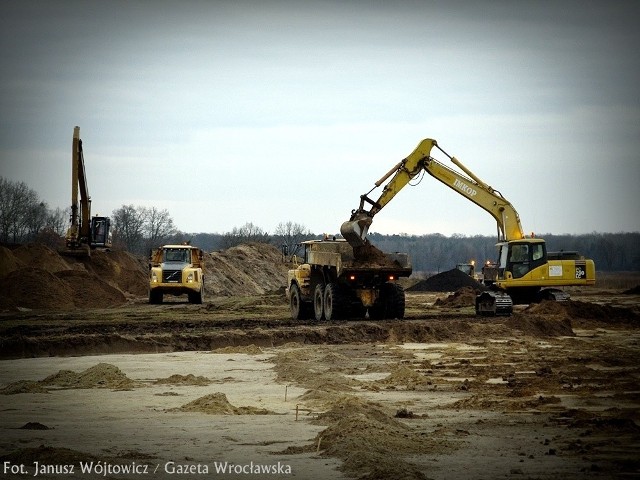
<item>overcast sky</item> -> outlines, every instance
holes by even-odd
[[[56,1],[0,0],[0,113],[0,176],[29,184],[51,208],[70,206],[71,143],[74,125],[80,126],[93,214],[109,215],[123,204],[167,209],[180,231],[225,233],[250,221],[271,234],[280,222],[295,221],[318,233],[335,233],[376,180],[429,136],[507,198],[519,212],[525,231],[541,234],[640,231],[639,199],[640,169],[640,7],[637,1],[292,1]],[[495,235],[493,217],[429,176],[417,186],[407,187],[376,216],[370,231],[381,233]]]

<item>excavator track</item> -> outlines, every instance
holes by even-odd
[[[480,315],[489,316],[511,315],[513,311],[513,302],[510,296],[504,292],[496,290],[490,290],[483,292],[476,297],[476,314]]]

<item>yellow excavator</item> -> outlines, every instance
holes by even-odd
[[[575,252],[547,252],[545,241],[532,235],[526,236],[522,228],[517,211],[501,194],[476,176],[457,159],[449,155],[432,139],[424,139],[409,156],[402,160],[381,178],[370,191],[360,197],[359,209],[353,210],[349,221],[342,223],[341,234],[355,248],[369,244],[366,236],[374,216],[388,204],[390,200],[415,177],[425,172],[490,213],[497,222],[498,237],[497,250],[498,255],[496,277],[490,289],[479,294],[476,299],[476,313],[482,315],[510,315],[514,304],[528,304],[545,300],[567,301],[569,297],[567,293],[558,287],[595,285],[595,266],[593,260],[587,259]],[[431,151],[435,147],[453,162],[464,174],[446,166],[431,156]],[[384,184],[390,177],[378,199],[374,200],[369,197],[372,191]]]
[[[89,195],[85,169],[82,141],[80,137],[80,129],[77,125],[74,129],[72,144],[72,199],[70,225],[65,236],[65,248],[59,252],[64,255],[81,257],[90,255],[91,249],[100,248],[107,249],[111,247],[110,223],[109,217],[97,216],[91,217],[91,199]]]

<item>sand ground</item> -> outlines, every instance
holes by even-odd
[[[36,473],[34,462],[52,469],[75,465],[75,478],[93,478],[79,470],[81,464],[109,465],[110,471],[99,470],[95,478],[174,478],[178,471],[189,471],[188,478],[293,478],[300,479],[379,478],[483,479],[506,478],[634,478],[640,475],[640,365],[640,332],[637,321],[637,298],[621,297],[627,317],[620,319],[569,318],[558,311],[543,316],[524,310],[509,319],[478,319],[464,310],[439,310],[430,318],[409,308],[407,320],[400,322],[353,322],[296,326],[258,314],[253,324],[248,305],[240,320],[248,322],[241,335],[235,322],[232,329],[221,320],[234,315],[220,307],[213,316],[221,321],[211,348],[177,352],[185,337],[177,334],[156,353],[119,352],[94,355],[10,358],[0,361],[0,458],[5,478],[25,478]],[[46,323],[46,333],[35,327],[22,335],[29,345],[69,334],[69,317],[36,319],[30,317],[21,324]],[[141,327],[133,333],[131,315],[124,330],[134,348],[136,337],[147,350],[149,331]],[[161,307],[178,318],[186,308],[206,315],[212,308],[175,304]],[[415,293],[407,299],[411,305],[433,304],[431,297]],[[100,324],[95,313],[82,315],[89,335],[98,335],[88,325]],[[128,313],[145,317],[147,306],[131,304]],[[255,468],[279,468],[281,473],[257,474]],[[121,311],[102,312],[105,318],[124,318]],[[65,473],[44,473],[39,478],[63,478]],[[229,332],[227,346],[221,346],[221,331]],[[139,469],[133,474],[121,473],[126,466]],[[591,298],[590,306],[602,304],[602,298]],[[253,305],[256,313],[271,302]],[[24,464],[25,475],[11,472]],[[224,475],[217,469],[236,465]],[[194,320],[192,333],[203,327]]]

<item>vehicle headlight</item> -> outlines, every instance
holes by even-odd
[[[156,272],[152,272],[151,275],[151,280],[153,283],[157,283],[158,282],[158,278]]]
[[[194,277],[193,272],[190,272],[187,277],[187,282],[190,283],[194,281]]]

